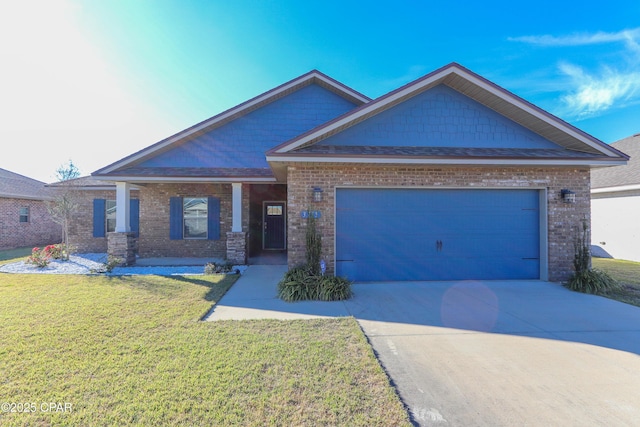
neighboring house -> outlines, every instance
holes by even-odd
[[[286,250],[290,267],[304,262],[306,217],[316,215],[328,272],[359,280],[566,279],[572,272],[573,242],[583,219],[590,220],[590,167],[625,164],[628,156],[459,65],[452,63],[400,88],[373,100],[315,70],[310,72],[97,171],[92,177],[115,182],[117,203],[115,233],[108,233],[108,252],[129,259],[136,245],[141,257],[212,256],[245,263],[247,256],[266,250]],[[139,238],[130,234],[131,188],[139,185]]]
[[[640,262],[640,133],[611,144],[611,146],[626,153],[631,156],[630,160],[627,165],[610,168],[594,169],[591,174],[592,184],[591,190],[592,206],[592,244],[598,246],[615,258],[636,261]]]
[[[0,250],[59,243],[62,236],[61,226],[54,222],[45,204],[52,198],[51,190],[45,187],[45,183],[14,173],[4,169],[0,169]]]

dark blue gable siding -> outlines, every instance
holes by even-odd
[[[559,148],[559,146],[477,102],[444,85],[440,85],[429,90],[318,143],[318,145],[359,146],[363,145],[374,146],[463,147],[498,148]]]
[[[269,168],[264,155],[266,151],[300,134],[353,109],[355,105],[334,93],[317,85],[312,84],[262,107],[227,124],[140,164],[141,167],[216,167],[239,168]]]

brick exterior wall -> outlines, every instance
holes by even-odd
[[[12,198],[0,198],[0,250],[11,249],[22,247],[26,247],[43,246],[49,244],[59,243],[62,238],[62,231],[61,226],[53,221],[47,209],[44,201]],[[29,222],[23,223],[20,222],[20,208],[29,208]]]
[[[480,167],[424,167],[294,163],[288,167],[288,261],[290,267],[305,262],[305,235],[306,220],[301,219],[300,211],[310,208],[321,211],[322,216],[317,223],[323,237],[323,257],[327,262],[327,270],[332,274],[334,270],[335,224],[335,188],[350,186],[408,187],[497,188],[547,188],[548,254],[549,281],[565,281],[573,272],[574,239],[583,219],[590,223],[590,172],[588,168],[560,167],[521,168],[511,167],[498,168]],[[559,193],[564,187],[576,191],[576,204],[564,204]],[[311,199],[312,188],[318,186],[324,190],[323,202],[313,203]]]
[[[227,251],[226,233],[231,231],[232,219],[231,205],[232,201],[232,184],[148,184],[137,190],[132,190],[131,197],[140,199],[140,228],[138,242],[138,256],[143,257],[212,257],[225,259]],[[169,240],[169,221],[170,197],[203,197],[212,196],[219,197],[221,203],[220,226],[220,240],[214,240]],[[98,191],[80,190],[80,208],[71,225],[70,240],[77,252],[107,252],[107,238],[93,238],[93,199],[100,198],[115,201],[115,189],[110,191]],[[243,185],[243,231],[248,233],[249,219],[249,185]]]
[[[93,237],[93,199],[116,200],[116,193],[115,189],[111,190],[75,190],[78,207],[76,212],[73,216],[69,226],[69,242],[74,251],[78,253],[107,253],[107,237]],[[135,190],[131,191],[131,198],[139,198],[138,191]]]

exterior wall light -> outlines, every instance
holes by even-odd
[[[575,203],[575,199],[576,193],[570,190],[566,189],[562,189],[561,191],[561,195],[564,202],[565,203],[571,204]]]
[[[319,187],[314,187],[313,190],[313,201],[316,202],[321,202],[323,199],[323,190]]]

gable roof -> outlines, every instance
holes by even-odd
[[[611,146],[626,153],[631,157],[629,161],[626,165],[608,168],[596,169],[592,170],[591,176],[592,188],[596,192],[602,192],[597,190],[602,189],[622,191],[626,190],[640,189],[640,133],[623,139],[611,144]]]
[[[315,69],[305,74],[208,119],[105,167],[93,172],[92,175],[100,177],[132,175],[142,171],[134,169],[139,163],[165,152],[183,143],[213,130],[257,110],[262,107],[310,85],[315,84],[336,94],[357,106],[369,101],[369,98],[324,74]],[[264,168],[259,168],[255,170],[236,168],[237,170],[230,175],[236,180],[240,177],[253,178],[260,180],[266,179],[273,180],[271,173],[269,178],[265,178]],[[192,171],[187,168],[175,168],[169,173],[176,179],[187,179],[192,176]],[[159,178],[165,176],[164,171],[144,170],[143,176]],[[220,178],[225,178],[224,173]]]
[[[583,165],[605,165],[624,164],[628,156],[523,99],[487,80],[456,63],[452,63],[365,104],[272,149],[267,152],[267,160],[271,162],[294,161],[333,162],[339,161],[350,162],[394,163],[481,164],[532,164]],[[510,152],[502,150],[498,157],[488,150],[485,155],[472,158],[465,151],[449,152],[430,152],[414,147],[397,147],[396,153],[378,152],[371,147],[341,147],[338,152],[328,152],[326,147],[322,149],[314,145],[430,89],[442,84],[447,86],[558,145],[560,149],[552,155],[547,151],[535,153],[518,150]]]
[[[0,197],[36,200],[50,200],[51,196],[50,191],[45,187],[45,183],[4,169],[0,168]]]

